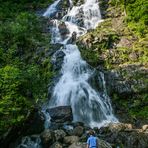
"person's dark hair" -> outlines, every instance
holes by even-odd
[[[89,130],[89,135],[95,135],[95,132],[93,130]]]

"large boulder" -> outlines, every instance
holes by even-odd
[[[114,132],[118,132],[127,130],[125,131],[129,130],[132,130],[132,125],[130,124],[118,123],[112,124],[113,123],[109,124],[108,129],[109,127],[109,131]]]
[[[64,22],[60,22],[59,26],[58,26],[60,34],[62,38],[62,39],[66,39],[68,34],[70,33],[65,23]]]
[[[50,108],[52,109],[47,109],[47,112],[49,112],[51,118],[51,122],[62,123],[69,121],[72,121],[73,120],[72,111],[71,107],[69,106],[58,106],[60,107]]]
[[[147,131],[148,133],[148,125],[143,125],[142,128],[143,131]]]
[[[65,137],[64,138],[64,143],[66,144],[70,144],[77,143],[79,141],[79,137],[77,136],[67,136]]]
[[[76,127],[75,127],[73,131],[73,134],[80,137],[83,135],[84,131],[84,127],[80,126]]]
[[[55,130],[54,132],[56,141],[62,141],[63,139],[66,135],[66,133],[62,130]]]
[[[54,132],[48,129],[46,130],[42,133],[41,132],[41,137],[40,135],[42,142],[42,143],[44,147],[45,148],[49,148],[49,146],[53,144],[55,141],[55,136]]]

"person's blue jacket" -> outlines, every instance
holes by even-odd
[[[88,139],[87,142],[87,147],[90,148],[97,148],[97,138],[91,135]]]

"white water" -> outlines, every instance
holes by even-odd
[[[58,4],[60,1],[61,0],[56,0],[53,4],[49,6],[45,13],[44,12],[43,16],[50,16],[57,11],[57,8],[56,8]]]
[[[104,74],[100,72],[100,76],[103,81],[99,83],[102,83],[104,91],[103,94],[96,90],[89,84],[88,80],[93,74],[96,71],[90,67],[81,57],[78,47],[74,44],[68,44],[69,39],[72,37],[73,32],[77,32],[77,37],[85,34],[88,29],[92,29],[96,27],[98,23],[102,21],[98,4],[98,0],[85,0],[85,3],[80,6],[73,6],[72,0],[69,0],[70,5],[70,9],[69,9],[67,14],[60,20],[56,20],[58,19],[53,20],[53,27],[51,28],[52,38],[52,43],[54,44],[59,43],[64,45],[64,48],[61,49],[65,54],[64,60],[61,71],[62,75],[59,80],[54,89],[52,96],[47,105],[42,109],[45,113],[46,117],[46,121],[45,126],[48,127],[50,123],[50,115],[45,110],[52,107],[70,105],[72,108],[73,113],[74,121],[81,121],[88,125],[92,127],[100,127],[105,125],[111,122],[119,122],[113,114],[109,96],[107,94],[106,88],[106,84],[104,78]],[[41,139],[37,136],[29,136],[22,138],[22,143],[16,147],[18,148],[41,148]],[[57,11],[57,7],[60,0],[57,0],[51,5],[43,15],[45,17],[50,17]],[[60,26],[61,22],[64,22],[66,26],[69,31],[70,32],[63,37],[60,33],[59,24]],[[80,25],[79,21],[83,21]]]
[[[98,4],[98,0],[85,0],[85,3],[80,6],[74,6],[68,10],[68,13],[60,20],[53,20],[52,37],[52,43],[60,43],[64,45],[64,49],[61,49],[65,54],[64,60],[61,71],[62,75],[55,87],[51,99],[45,109],[52,107],[70,105],[72,108],[73,113],[74,121],[82,121],[91,126],[92,127],[100,127],[108,123],[112,122],[116,122],[118,121],[115,117],[112,112],[112,108],[110,103],[110,99],[107,94],[105,85],[104,76],[101,72],[100,75],[102,79],[104,90],[103,96],[88,83],[88,79],[91,77],[95,70],[90,69],[87,63],[82,59],[77,45],[69,44],[68,41],[72,36],[73,32],[77,32],[77,37],[82,35],[86,33],[88,29],[92,29],[96,27],[101,20],[100,10]],[[45,17],[49,17],[52,13],[56,11],[56,7],[60,0],[58,0],[48,8],[48,9],[44,14]],[[65,24],[69,32],[64,38],[60,33],[59,26],[62,20]],[[82,23],[80,25],[79,22],[81,19]],[[73,1],[70,1],[71,6]],[[49,117],[47,114],[47,120]],[[49,121],[46,121],[47,125]]]
[[[39,136],[34,135],[32,136],[29,137],[29,136],[24,137],[22,140],[21,144],[16,147],[17,148],[42,148],[41,144],[41,140]]]

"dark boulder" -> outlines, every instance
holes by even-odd
[[[74,127],[73,134],[80,137],[83,135],[84,131],[84,127],[80,126],[79,126],[75,128]]]
[[[67,28],[66,24],[64,22],[60,22],[59,26],[58,27],[61,34],[62,35],[64,35],[69,34],[69,30]]]
[[[63,139],[66,135],[66,133],[62,130],[55,130],[54,132],[56,141],[62,141]]]
[[[67,136],[65,137],[64,138],[64,143],[65,143],[69,145],[75,143],[79,141],[79,137],[77,136]]]
[[[49,112],[51,118],[51,122],[62,123],[69,121],[72,121],[73,120],[72,111],[71,107],[69,106],[58,106],[60,107],[50,108],[52,109],[47,109],[47,112]]]
[[[58,27],[59,29],[60,34],[63,40],[67,38],[68,34],[70,33],[69,30],[64,22],[61,22]]]
[[[46,57],[50,57],[48,56],[52,57],[57,51],[58,53],[58,51],[62,46],[63,48],[63,45],[59,43],[55,43],[57,44],[51,44],[50,48],[46,51]],[[61,56],[60,55],[60,57],[61,57]]]
[[[53,70],[57,71],[61,69],[63,62],[65,54],[63,51],[59,50],[55,52],[51,61],[53,69]]]
[[[74,32],[72,33],[72,37],[69,39],[67,43],[70,44],[75,44],[76,40],[77,34],[78,33]]]

